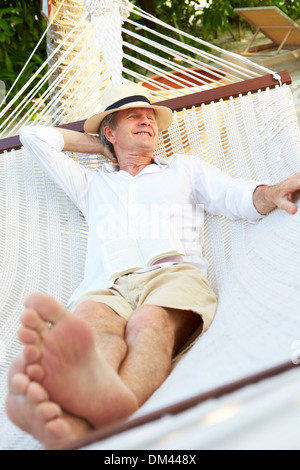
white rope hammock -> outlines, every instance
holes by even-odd
[[[219,296],[219,307],[216,319],[211,328],[182,359],[167,380],[138,413],[140,415],[290,360],[293,341],[299,340],[300,322],[299,312],[300,212],[294,216],[276,211],[256,225],[240,222],[231,222],[221,217],[207,216],[204,235],[205,254],[209,262],[209,280]],[[65,304],[82,279],[88,230],[85,220],[63,192],[51,181],[24,151],[20,149],[0,155],[0,370],[0,449],[38,449],[40,444],[16,428],[7,420],[5,412],[6,380],[8,367],[21,348],[16,336],[25,297],[32,292],[46,292]],[[167,157],[174,153],[194,154],[233,175],[250,179],[280,181],[300,171],[300,135],[291,92],[287,85],[273,89],[176,113],[171,128],[161,135],[157,154]],[[217,47],[210,46],[216,56],[207,56],[200,48],[207,43],[194,38],[198,53],[181,43],[182,52],[174,51],[175,31],[167,25],[163,26],[171,33],[170,44],[163,49],[172,59],[159,58],[161,47],[157,45],[156,59],[145,50],[141,60],[142,46],[122,40],[122,50],[132,48],[122,56],[139,67],[138,71],[120,65],[122,57],[112,55],[112,48],[119,54],[121,31],[128,33],[128,25],[134,22],[128,17],[121,27],[120,3],[124,17],[132,7],[125,1],[93,1],[87,2],[86,21],[92,11],[92,21],[105,44],[111,43],[116,34],[117,44],[103,52],[103,59],[95,73],[97,81],[135,79],[152,85],[157,82],[142,73],[143,69],[166,75],[169,81],[152,94],[158,100],[219,86],[219,81],[196,83],[189,67],[197,67],[222,77],[222,83],[231,84],[271,72],[230,54],[223,60]],[[78,96],[72,96],[64,109],[51,115],[54,104],[48,90],[33,110],[37,121],[52,125],[86,117],[97,111],[99,103],[86,115],[80,99],[68,114],[66,107]],[[20,125],[30,122],[31,113],[22,116],[22,104],[3,128],[6,135],[12,135]],[[79,162],[91,167],[103,164],[102,156],[73,155]],[[176,68],[184,72],[184,80],[193,84],[192,88],[183,87],[181,81],[175,85],[168,74]],[[108,24],[108,18],[118,30],[105,39],[101,28]],[[99,51],[98,42],[94,40],[88,46],[91,56]],[[134,7],[142,18],[155,19]],[[28,84],[29,98],[33,98],[39,87],[33,92]],[[133,33],[143,43],[144,37],[137,30]],[[70,63],[70,70],[76,69],[76,57]],[[84,89],[92,78],[86,77]],[[53,101],[60,102],[57,95]]]

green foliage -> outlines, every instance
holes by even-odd
[[[251,8],[258,7],[277,6],[290,17],[295,20],[300,19],[300,0],[289,0],[287,1],[277,0],[212,0],[210,5],[203,10],[202,22],[203,26],[203,35],[209,38],[217,37],[220,32],[222,34],[231,29],[234,22],[239,23],[240,20],[234,10],[236,8]]]
[[[200,0],[132,0],[132,2],[145,11],[151,14],[162,21],[180,30],[193,35],[199,35],[199,22],[201,21],[202,13],[201,9],[199,8],[200,4]],[[151,23],[151,28],[155,28],[159,30],[159,26],[155,26],[155,24]],[[146,26],[148,22],[145,20]]]
[[[19,74],[39,40],[46,27],[46,20],[40,15],[40,2],[35,0],[1,0],[0,17],[0,80],[5,83],[6,91],[8,91]],[[43,46],[38,49],[18,81],[14,89],[13,94],[8,100],[21,89],[44,62],[46,59],[46,42],[44,41]]]
[[[194,1],[190,0],[135,0],[134,4],[143,9],[162,21],[179,30],[194,36],[198,36],[201,28],[201,16],[202,12],[199,8],[199,0]],[[139,30],[138,33],[144,36],[146,40],[142,45],[144,51],[152,51],[152,47],[147,40],[153,40],[157,42],[157,36],[149,31],[145,31]],[[149,22],[136,16],[134,19],[138,22],[149,27],[152,31],[154,29],[159,33],[166,34],[165,28],[152,22]],[[143,69],[132,63],[128,64],[126,58],[123,63],[131,69],[146,75],[153,75],[149,70]],[[174,43],[172,44],[162,38],[158,38],[161,44],[171,47],[175,50],[182,52],[182,48]],[[183,34],[180,37],[180,41],[187,44],[195,43]],[[160,51],[160,56],[169,60],[173,60],[173,56],[164,51]],[[125,40],[131,43],[136,43],[135,39],[129,36],[124,35]],[[135,27],[126,24],[126,27],[136,33]],[[153,65],[162,68],[162,64],[153,63]],[[148,63],[152,64],[151,59]],[[178,41],[178,34],[176,38]],[[189,54],[193,57],[192,53]],[[172,38],[172,32],[170,34]]]
[[[237,15],[233,12],[235,7],[233,4],[234,2],[226,0],[212,0],[211,6],[204,8],[202,18],[203,32],[206,37],[217,37],[218,33],[224,33],[230,29],[230,20],[234,18]]]
[[[155,16],[166,23],[171,25],[175,27],[180,30],[184,31],[192,35],[196,35],[199,34],[199,22],[201,18],[202,13],[197,4],[200,1],[182,0],[156,0],[155,11]]]
[[[286,1],[278,1],[276,2],[277,6],[283,10],[286,14],[294,20],[297,21],[300,19],[300,0],[290,0]]]

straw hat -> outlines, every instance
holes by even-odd
[[[87,119],[84,125],[84,129],[86,133],[95,134],[99,134],[100,125],[106,116],[115,112],[131,108],[149,108],[154,110],[156,115],[159,130],[167,129],[171,125],[173,118],[173,114],[170,108],[152,105],[149,98],[147,91],[143,86],[132,83],[123,83],[123,84],[111,87],[110,87],[105,91],[102,102],[102,112],[91,117],[92,118]]]

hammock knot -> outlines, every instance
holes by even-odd
[[[122,75],[123,43],[121,31],[121,26],[130,14],[132,7],[131,3],[127,0],[84,0],[85,4],[85,12],[94,28],[96,38],[98,42],[110,75],[112,84],[116,85],[123,82]]]
[[[132,4],[127,0],[84,0],[85,7],[85,11],[90,17],[94,16],[101,16],[111,12],[118,8],[120,9],[120,15],[123,20],[129,16],[129,11],[132,7]],[[122,8],[123,6],[128,8]],[[129,10],[126,9],[129,8]]]
[[[279,82],[280,87],[282,87],[282,80],[280,75],[276,73],[273,75],[273,78]]]

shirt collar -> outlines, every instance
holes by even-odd
[[[104,173],[113,173],[118,172],[120,171],[119,166],[118,164],[104,163],[101,170]],[[156,156],[153,160],[160,170],[162,170],[168,167],[169,167],[169,161],[161,157]],[[153,165],[153,163],[149,165],[148,166],[148,167],[152,165]]]

